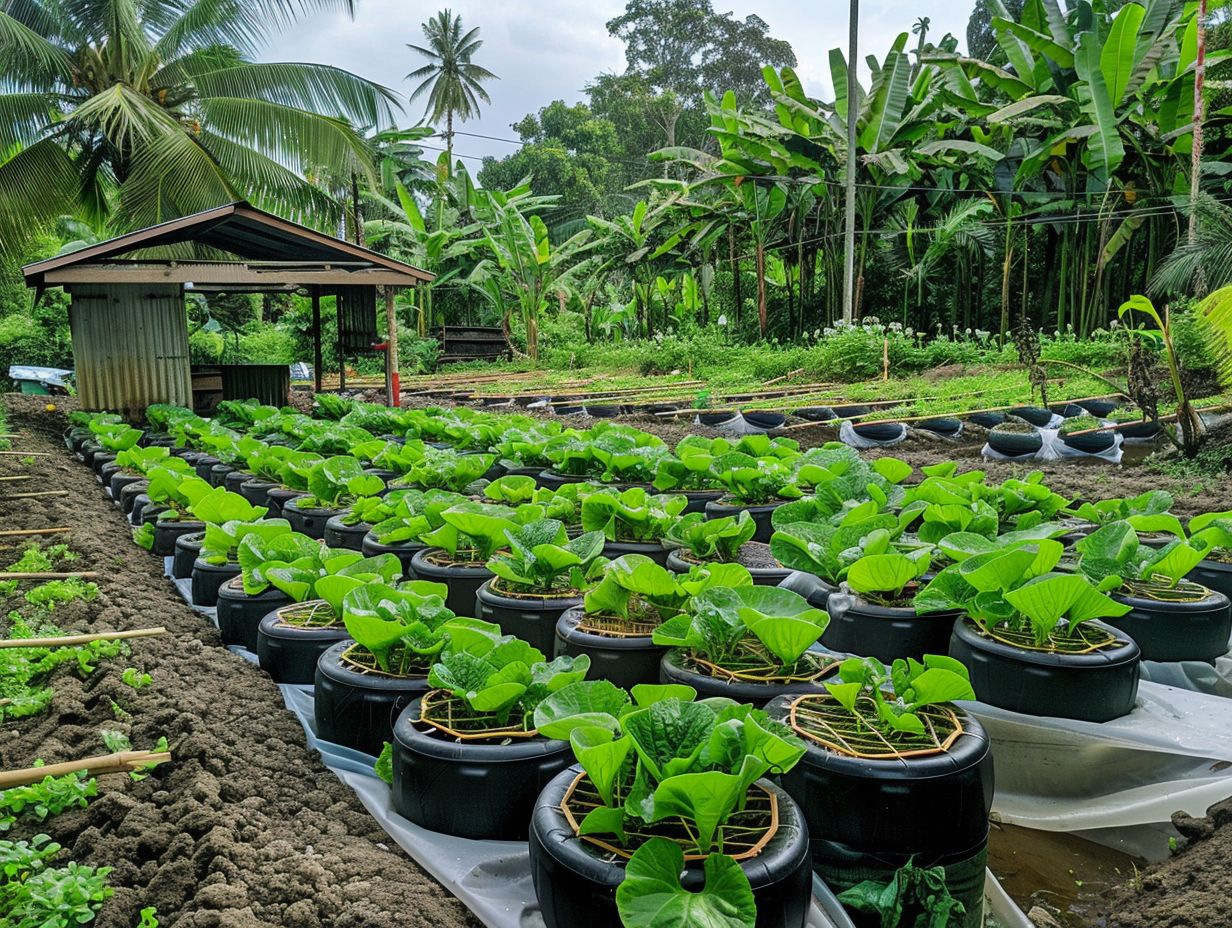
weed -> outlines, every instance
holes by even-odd
[[[27,592],[25,598],[28,603],[37,607],[43,607],[50,611],[58,605],[78,600],[90,601],[96,598],[99,592],[96,584],[75,577],[61,580],[53,580],[42,583]]]
[[[8,831],[19,817],[36,819],[41,822],[70,808],[84,808],[97,793],[96,780],[81,773],[73,773],[58,777],[48,776],[39,782],[0,791],[0,831]]]
[[[140,671],[132,667],[128,667],[123,670],[121,674],[121,682],[135,690],[140,690],[152,684],[152,676],[148,673]]]
[[[160,923],[157,914],[157,909],[153,905],[142,909],[140,913],[140,920],[134,928],[159,928]]]

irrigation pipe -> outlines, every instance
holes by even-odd
[[[87,772],[93,775],[122,772],[129,772],[172,761],[172,753],[143,750],[118,752],[91,757],[80,760],[9,771],[0,772],[0,790],[39,782],[49,776],[59,776],[79,772]]]
[[[113,632],[105,632],[42,638],[16,639],[0,639],[0,649],[9,648],[27,648],[72,647],[97,641],[112,640],[122,640],[158,636],[167,634],[167,628],[161,626],[152,628]]]

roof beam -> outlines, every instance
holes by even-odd
[[[414,286],[421,281],[415,275],[384,269],[374,269],[350,271],[332,267],[263,269],[242,264],[226,265],[199,265],[178,263],[174,265],[152,266],[83,265],[44,272],[43,283],[47,287],[80,284],[198,284],[294,288],[313,285],[328,287],[333,286],[378,285],[404,287]]]

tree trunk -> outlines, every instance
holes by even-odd
[[[847,151],[846,155],[843,314],[844,322],[853,323],[856,312],[855,269],[856,167],[856,132],[858,116],[857,93],[857,65],[858,41],[859,0],[850,0],[849,13],[849,37],[847,63]]]
[[[762,338],[766,336],[767,322],[767,302],[765,268],[765,248],[764,243],[758,241],[755,252],[758,301],[759,332]]]

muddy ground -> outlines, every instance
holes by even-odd
[[[9,455],[0,458],[0,475],[33,475],[21,489],[65,489],[68,496],[0,502],[4,528],[71,527],[64,539],[82,556],[73,568],[99,571],[100,598],[59,608],[53,618],[64,630],[77,632],[167,626],[170,635],[133,641],[132,655],[107,661],[84,680],[63,669],[55,674],[55,700],[42,715],[6,722],[0,734],[0,769],[27,767],[39,758],[49,763],[106,753],[98,732],[106,728],[128,734],[135,748],[149,748],[166,735],[176,758],[139,783],[117,774],[99,778],[99,795],[86,810],[67,812],[34,829],[21,826],[17,838],[44,830],[66,848],[64,859],[114,868],[109,880],[116,890],[96,921],[100,928],[132,928],[142,907],[154,905],[165,928],[459,928],[478,924],[466,909],[413,863],[391,841],[350,790],[334,777],[308,748],[299,722],[286,708],[276,686],[260,670],[223,648],[216,630],[183,602],[162,572],[161,562],[130,542],[130,530],[89,469],[69,458],[59,440],[63,418],[43,411],[44,400],[12,398],[13,448],[53,453],[32,459]],[[137,692],[120,681],[121,670],[131,666],[150,673],[154,684]],[[13,544],[0,551],[0,564],[13,563],[21,549]],[[24,602],[19,595],[0,605],[0,615]],[[119,719],[111,707],[113,700],[129,715]]]

